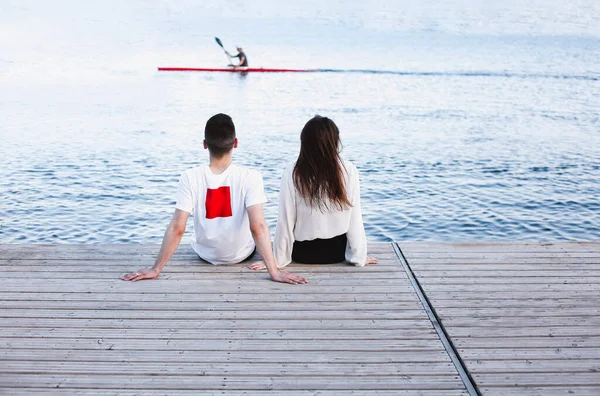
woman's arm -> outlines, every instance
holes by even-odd
[[[360,186],[358,172],[355,166],[351,166],[349,170],[349,181],[348,186],[351,186],[349,193],[352,206],[350,209],[351,212],[349,228],[347,235],[348,240],[345,254],[346,260],[357,266],[363,266],[368,263],[367,252],[367,243],[362,216],[360,200]]]
[[[281,182],[279,198],[279,210],[274,242],[274,248],[275,258],[280,269],[290,264],[292,260],[292,253],[294,241],[294,231],[296,223],[296,212],[295,191],[292,174],[293,172],[293,166],[284,171]]]

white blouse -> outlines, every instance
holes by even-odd
[[[299,194],[294,185],[293,176],[294,163],[286,167],[282,176],[279,200],[279,212],[274,243],[274,250],[275,258],[280,268],[284,267],[292,262],[293,241],[304,241],[318,239],[328,239],[344,234],[348,235],[345,256],[347,261],[357,266],[364,266],[367,254],[367,243],[360,204],[360,194],[359,177],[357,169],[352,163],[343,160],[344,170],[344,179],[347,195],[352,206],[346,210],[332,209],[322,211],[318,208],[312,208]]]

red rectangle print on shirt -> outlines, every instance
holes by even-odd
[[[212,219],[220,217],[231,217],[232,214],[230,188],[229,186],[223,186],[216,189],[207,189],[205,205],[206,207],[206,219]]]

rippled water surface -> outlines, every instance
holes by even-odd
[[[275,226],[279,180],[283,167],[297,156],[301,126],[316,113],[335,119],[342,133],[343,156],[356,164],[361,174],[363,212],[370,241],[408,240],[467,241],[528,240],[594,240],[600,239],[600,4],[595,1],[534,1],[524,5],[517,1],[485,6],[475,1],[407,3],[377,0],[367,11],[357,2],[313,2],[303,7],[266,0],[244,5],[233,2],[189,2],[139,1],[102,3],[2,1],[0,20],[0,242],[117,243],[158,243],[172,214],[178,176],[185,169],[208,161],[201,144],[205,120],[218,111],[230,114],[236,123],[240,145],[233,155],[236,162],[262,171],[269,201],[265,209],[270,226]],[[359,71],[294,74],[253,74],[245,75],[156,72],[157,66],[222,67],[227,60],[213,38],[218,35],[232,52],[236,44],[243,45],[252,66],[314,68]]]

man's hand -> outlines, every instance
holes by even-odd
[[[123,276],[121,279],[127,281],[136,281],[146,279],[153,279],[159,276],[159,272],[153,268],[144,268],[146,269],[141,269],[135,272],[129,273]]]
[[[366,265],[373,264],[378,264],[379,262],[379,260],[373,257],[367,256],[366,259],[365,263]]]
[[[278,272],[273,275],[272,275],[271,279],[275,282],[287,283],[292,284],[305,284],[309,282],[306,279],[291,273],[289,273],[285,271],[278,271]]]
[[[271,277],[273,281],[278,282],[294,284],[305,284],[309,282],[306,279],[288,272],[282,271],[278,271],[275,275]],[[267,269],[263,261],[258,261],[249,265],[248,268],[255,271],[263,270]]]

